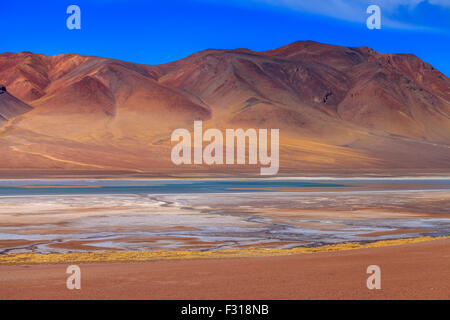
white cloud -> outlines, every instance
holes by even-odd
[[[400,20],[397,15],[398,9],[403,8],[414,10],[419,4],[424,3],[443,7],[450,8],[450,0],[249,0],[245,1],[241,0],[229,0],[229,2],[241,3],[243,2],[258,3],[262,3],[274,6],[283,7],[299,11],[321,15],[352,22],[364,22],[367,17],[366,9],[369,5],[374,4],[379,5],[382,11],[382,16],[383,26],[401,29],[430,29],[425,26],[416,25]]]
[[[435,5],[443,6],[445,7],[449,7],[450,9],[450,0],[429,0],[429,3]]]

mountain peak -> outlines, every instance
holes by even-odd
[[[310,40],[299,40],[272,50],[265,51],[261,52],[265,54],[276,55],[282,55],[293,54],[293,53],[305,50],[330,49],[346,48],[344,47],[322,43]]]
[[[0,148],[11,161],[3,167],[8,168],[20,161],[22,167],[34,166],[37,160],[44,168],[77,167],[141,170],[152,169],[150,164],[157,163],[162,167],[170,167],[170,151],[170,136],[174,128],[189,128],[194,120],[203,120],[209,126],[219,128],[280,128],[281,162],[285,168],[293,170],[335,168],[347,169],[356,167],[373,171],[384,168],[450,168],[450,161],[450,79],[413,55],[378,53],[369,48],[337,46],[308,40],[295,42],[270,51],[256,52],[246,49],[212,49],[198,52],[188,57],[162,65],[152,66],[104,58],[69,54],[50,56],[28,53],[0,54],[0,82],[6,88],[0,96],[0,122],[9,129],[0,136]],[[20,143],[20,154],[9,147]],[[31,105],[20,103],[19,99]]]

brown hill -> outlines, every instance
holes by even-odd
[[[2,85],[0,85],[0,122],[5,122],[29,111],[33,108],[11,95],[7,92],[6,88]]]
[[[392,173],[401,172],[405,174],[450,173],[450,79],[412,54],[380,54],[368,48],[349,48],[304,41],[291,44],[271,51],[255,52],[246,49],[226,50],[206,50],[177,61],[157,66],[142,65],[104,58],[73,55],[46,56],[27,52],[0,54],[0,83],[4,83],[11,94],[32,106],[33,110],[17,109],[14,119],[0,114],[4,118],[0,134],[0,151],[3,157],[2,168],[11,171],[34,170],[38,173],[70,171],[107,172],[136,172],[140,174],[190,174],[221,173],[233,175],[240,173],[259,174],[253,167],[199,167],[173,166],[170,160],[170,133],[180,127],[192,129],[193,120],[204,120],[204,126],[222,128],[280,128],[280,174],[331,174]]]

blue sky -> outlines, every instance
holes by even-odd
[[[368,46],[379,52],[413,53],[450,77],[450,0],[222,0],[70,0],[36,1],[3,1],[0,13],[0,25],[2,32],[0,52],[10,52],[29,51],[46,54],[75,53],[108,57],[140,63],[159,64],[182,58],[194,52],[209,48],[248,48],[257,51],[271,49],[299,40],[311,40],[339,45],[354,46]],[[382,30],[368,30],[365,22],[368,16],[365,9],[373,3],[381,7],[382,21]],[[66,9],[71,3],[81,7],[81,30],[68,30],[66,26]]]

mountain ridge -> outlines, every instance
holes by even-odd
[[[247,49],[207,49],[175,61],[159,65],[146,65],[105,58],[72,54],[48,56],[28,52],[0,54],[0,83],[4,83],[10,94],[33,108],[6,121],[0,119],[0,149],[8,160],[3,162],[2,168],[18,170],[33,168],[37,170],[120,170],[152,173],[221,172],[219,167],[175,167],[170,162],[170,133],[177,128],[192,128],[193,120],[203,120],[207,127],[226,128],[279,128],[281,133],[280,150],[281,172],[326,172],[359,170],[368,173],[383,170],[442,170],[450,172],[450,79],[412,54],[384,54],[365,47],[342,47],[310,41],[298,41],[276,49],[258,52]],[[245,168],[232,167],[225,170],[246,172]],[[71,165],[67,159],[77,159]],[[122,155],[114,157],[118,150]]]

